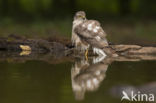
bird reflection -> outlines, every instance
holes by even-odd
[[[75,95],[76,100],[83,100],[85,96],[85,92],[88,91],[93,91],[97,90],[100,85],[100,84],[105,78],[106,77],[106,73],[108,66],[110,62],[106,61],[105,63],[105,59],[99,62],[97,62],[97,58],[94,58],[93,61],[93,63],[91,63],[85,60],[80,60],[76,61],[74,66],[72,67],[71,71],[72,87],[73,91]]]

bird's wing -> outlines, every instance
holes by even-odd
[[[95,20],[88,20],[83,23],[79,25],[75,28],[75,32],[81,36],[86,37],[90,37],[88,38],[93,37],[99,36],[101,39],[105,39],[106,35],[106,34],[102,28],[99,22]]]
[[[78,34],[81,39],[87,40],[91,40],[95,41],[99,44],[104,45],[102,46],[107,45],[108,45],[106,38],[106,34],[100,25],[100,23],[98,21],[94,20],[89,20],[85,21],[86,22],[79,24],[81,25],[76,26],[74,31]]]

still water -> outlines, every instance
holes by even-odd
[[[76,60],[73,62],[69,61],[65,61],[60,63],[55,64],[37,60],[31,60],[23,62],[13,62],[10,60],[6,61],[1,61],[0,64],[0,103],[105,103],[120,103],[121,101],[122,91],[133,90],[136,92],[138,91],[146,93],[152,93],[156,95],[156,61],[145,61],[147,60],[141,61],[114,61],[116,62],[105,61],[97,63],[94,63],[83,60]]]

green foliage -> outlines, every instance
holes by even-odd
[[[110,13],[111,14],[112,13],[113,14],[118,12],[119,10],[118,5],[118,1],[116,0],[95,0],[97,1],[93,0],[78,0],[77,2],[81,9],[82,8],[83,8],[87,10],[88,11],[97,12]]]
[[[122,13],[122,11],[126,12],[131,15],[136,14],[144,14],[155,15],[156,13],[156,7],[155,5],[156,1],[154,0],[126,0],[123,4],[123,1],[121,0],[0,0],[0,15],[4,16],[12,14],[14,14],[18,16],[19,13],[25,14],[29,14],[35,17],[39,15],[45,14],[49,16],[54,16],[54,15],[63,13],[67,15],[71,14],[74,10],[84,10],[88,12],[89,13],[96,14],[98,13],[104,15],[106,14],[117,15],[117,16]],[[126,6],[124,5],[129,5],[131,6]],[[129,11],[126,11],[127,10]]]
[[[33,13],[37,11],[37,1],[39,0],[18,0],[20,1],[20,5],[22,5],[21,8],[25,11],[31,13]]]
[[[45,10],[50,9],[52,2],[52,0],[40,0],[42,5],[42,8]]]
[[[135,13],[138,12],[141,0],[132,0],[131,3],[131,11]]]

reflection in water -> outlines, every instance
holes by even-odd
[[[54,58],[49,55],[40,55],[38,56],[32,52],[29,56],[19,56],[19,53],[16,54],[17,56],[13,54],[0,55],[0,84],[1,82],[0,89],[1,93],[0,94],[0,103],[21,103],[25,102],[34,103],[67,103],[73,103],[77,102],[73,97],[73,93],[74,92],[76,99],[82,100],[85,96],[88,97],[80,102],[89,103],[117,103],[121,102],[121,96],[119,97],[120,92],[122,96],[121,88],[123,87],[128,89],[129,87],[136,89],[136,91],[140,90],[142,94],[143,90],[156,95],[156,83],[147,84],[155,80],[156,76],[156,71],[155,67],[156,61],[151,61],[129,62],[117,62],[111,63],[111,68],[109,63],[111,58],[106,58],[102,61],[94,64],[95,63],[88,62],[84,60],[78,61],[76,57],[73,61],[76,59],[75,64],[72,69],[72,79],[73,91],[71,90],[71,62],[68,63],[69,59],[58,58]],[[113,94],[120,98],[114,98],[114,96],[110,95],[110,90],[113,86],[115,94]],[[87,91],[93,91],[97,90],[99,86],[101,86],[99,90],[88,95],[86,96]],[[107,68],[110,68],[107,72],[107,78],[104,80]],[[135,85],[129,86],[122,85],[124,83]],[[87,88],[87,81],[89,80],[88,84],[91,84]],[[66,60],[68,62],[62,62]],[[136,86],[136,84],[139,85],[141,86]],[[92,61],[97,61],[93,59]],[[95,74],[99,74],[98,76]],[[11,62],[4,62],[9,61]],[[101,59],[96,59],[99,60]]]
[[[71,71],[72,87],[73,91],[75,95],[76,100],[80,100],[84,99],[85,93],[87,91],[93,91],[97,90],[100,84],[105,78],[106,77],[106,73],[108,66],[109,62],[105,60],[101,61],[102,62],[98,62],[96,61],[100,58],[98,57],[93,59],[93,63],[89,63],[88,61],[84,60],[76,61],[74,66],[72,67]]]

